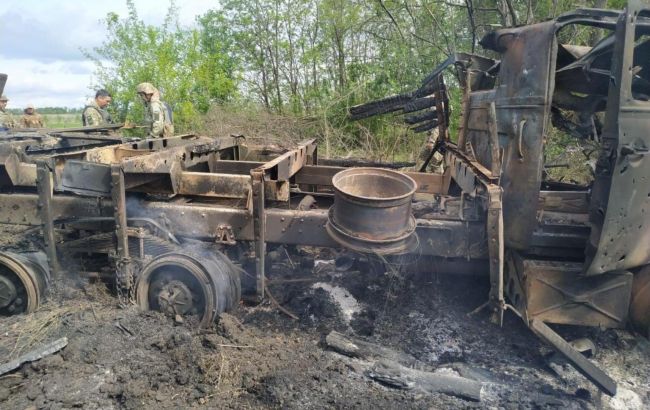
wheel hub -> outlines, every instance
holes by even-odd
[[[163,285],[158,296],[158,301],[161,311],[172,316],[188,314],[193,310],[193,299],[191,291],[186,284],[178,280],[173,280]]]
[[[10,305],[14,302],[18,295],[17,289],[11,280],[7,277],[3,275],[0,275],[0,308],[4,308]]]

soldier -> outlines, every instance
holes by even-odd
[[[112,102],[112,96],[106,89],[101,89],[96,92],[94,100],[90,100],[87,105],[86,105],[82,114],[82,120],[83,126],[97,126],[113,124],[112,115],[105,109]]]
[[[0,95],[0,130],[5,130],[16,127],[16,124],[11,114],[5,111],[8,99],[5,95]]]
[[[148,129],[148,138],[167,137],[172,136],[174,131],[172,117],[172,113],[170,107],[165,102],[161,101],[159,92],[151,83],[142,83],[137,86],[137,92],[143,102],[145,107],[144,118],[145,125]]]
[[[419,155],[417,169],[420,169],[421,165],[431,156],[432,151],[434,148],[439,137],[439,130],[435,128],[427,134],[427,139],[424,146],[421,150]],[[433,172],[437,172],[441,173],[444,172],[444,158],[442,154],[437,150],[430,159],[427,168]]]
[[[24,110],[24,114],[21,119],[21,126],[25,128],[40,128],[44,127],[44,125],[42,117],[39,113],[35,112],[35,108],[32,104],[28,104]]]

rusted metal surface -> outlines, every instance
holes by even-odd
[[[650,136],[647,131],[650,124],[650,103],[648,99],[647,75],[650,52],[650,44],[647,39],[650,7],[646,2],[629,1],[627,13],[619,18],[614,37],[611,65],[611,79],[607,96],[607,108],[602,139],[603,145],[597,165],[590,210],[590,222],[594,225],[587,250],[586,273],[590,275],[601,274],[612,270],[633,268],[650,262],[650,198],[649,180],[650,176]]]
[[[38,169],[37,178],[38,200],[38,208],[48,262],[52,275],[56,279],[60,279],[61,270],[58,256],[56,236],[54,226],[54,214],[52,201],[53,189],[52,173],[48,164],[44,161],[39,161],[37,165]]]
[[[375,168],[352,168],[336,174],[332,181],[335,193],[334,204],[330,210],[327,229],[334,240],[349,248],[363,251],[381,253],[398,253],[405,252],[413,242],[412,234],[415,230],[415,220],[411,211],[411,204],[416,188],[415,181],[403,174],[390,170]]]
[[[500,85],[496,88],[495,99],[497,122],[497,128],[507,136],[502,146],[503,154],[500,184],[503,188],[504,239],[507,246],[519,249],[525,249],[529,246],[531,237],[536,224],[535,216],[538,205],[537,199],[540,190],[543,161],[542,150],[551,103],[553,72],[555,65],[556,52],[555,23],[551,21],[521,28],[500,30],[496,34],[492,44],[496,50],[502,51],[500,68],[498,76]],[[492,150],[487,150],[490,157]],[[486,167],[491,168],[489,162]]]
[[[490,274],[490,281],[491,285],[489,299],[493,312],[493,321],[502,325],[505,308],[504,289],[504,265],[505,261],[504,220],[502,205],[502,188],[495,185],[490,185],[488,189],[488,198],[489,204],[487,212],[487,237],[489,254]]]
[[[252,185],[252,210],[254,241],[255,264],[256,272],[256,295],[261,300],[264,296],[266,285],[265,268],[266,246],[266,236],[267,226],[265,206],[264,171],[258,168],[251,171]]]
[[[644,336],[650,337],[650,266],[646,266],[634,276],[631,294],[630,311],[630,320],[635,329]]]
[[[412,218],[411,209],[412,197],[416,190],[416,183],[410,178],[402,174],[392,171],[374,168],[355,168],[339,172],[333,178],[335,193],[333,215],[334,221],[339,227],[367,239],[389,239],[402,235],[409,225]],[[383,221],[381,226],[375,222],[379,220]]]
[[[64,171],[62,175],[61,188],[66,191],[89,196],[106,196],[110,195],[111,189],[111,168],[109,164],[90,164],[86,161],[70,160],[66,162]]]
[[[314,184],[322,186],[333,186],[332,181],[333,176],[347,168],[342,167],[318,165],[318,166],[307,165],[295,174],[295,182],[301,184]],[[433,174],[421,172],[405,171],[399,171],[403,174],[415,180],[417,185],[416,192],[421,193],[440,194],[445,192],[443,180],[443,176],[439,174]]]
[[[581,275],[581,262],[553,261],[526,258],[511,252],[508,264],[508,277],[506,286],[509,298],[517,310],[528,320],[537,319],[549,323],[585,325],[589,326],[621,328],[627,324],[628,309],[633,275],[629,272],[616,272],[591,278]]]
[[[541,321],[599,326],[620,327],[626,325],[633,274],[627,271],[650,263],[650,209],[648,203],[647,179],[650,175],[648,124],[650,111],[650,77],[646,66],[650,56],[650,6],[646,1],[632,0],[625,11],[582,9],[541,24],[496,30],[480,41],[484,47],[497,53],[499,60],[482,59],[473,55],[456,54],[440,65],[426,81],[432,95],[410,92],[351,109],[352,119],[388,112],[411,113],[404,119],[409,124],[431,120],[434,111],[440,120],[439,130],[445,132],[443,96],[434,93],[432,84],[442,84],[443,70],[453,66],[462,89],[463,105],[457,146],[443,136],[440,151],[445,153],[446,169],[441,192],[480,202],[488,250],[492,288],[490,294],[491,305],[502,312],[509,302],[524,316],[539,320],[536,332],[547,334]],[[546,178],[543,150],[550,124],[568,136],[601,142],[593,185],[549,183]],[[557,32],[571,24],[610,30],[593,48],[558,43]],[[647,314],[648,295],[637,289],[644,289],[645,277],[638,272],[635,288],[634,302],[636,319]],[[508,273],[503,270],[505,253],[513,255],[515,250],[525,252],[529,258],[517,265],[510,257]],[[611,394],[612,387],[605,378],[595,377],[594,382]],[[509,301],[503,297],[503,274],[509,275],[506,291]],[[573,364],[584,370],[583,363],[576,359]],[[502,201],[498,200],[497,189],[502,191]],[[647,331],[647,323],[641,322],[642,331]]]
[[[221,183],[218,177],[204,172],[200,175],[190,171],[197,167],[208,168],[215,155],[232,157],[237,147],[237,140],[233,138],[206,139],[187,136],[170,138],[159,141],[122,144],[114,147],[97,149],[75,154],[75,158],[65,157],[57,157],[62,163],[59,169],[61,183],[59,189],[84,195],[105,196],[110,193],[108,170],[110,164],[119,161],[125,178],[125,186],[132,191],[137,190],[145,192],[165,192],[173,194],[193,194],[199,196],[217,196],[241,198],[245,188],[228,178]],[[232,193],[224,190],[224,185],[230,185]],[[159,151],[153,151],[158,145]]]
[[[307,162],[309,158],[314,152],[316,148],[314,139],[300,143],[296,148],[285,153],[272,160],[261,165],[257,169],[263,172],[266,180],[286,181],[300,170]]]
[[[602,390],[610,396],[614,396],[617,391],[617,385],[615,381],[599,368],[587,359],[578,351],[555,332],[542,321],[534,318],[531,323],[531,329],[543,340],[552,346],[572,363],[577,370]]]
[[[249,197],[251,190],[251,181],[250,176],[244,175],[219,174],[195,172],[182,172],[180,175],[180,180],[177,193],[183,195],[225,198],[246,199]]]
[[[127,306],[134,300],[135,266],[135,260],[131,258],[129,246],[129,233],[127,221],[127,214],[125,184],[125,179],[123,170],[119,165],[115,164],[111,166],[111,194],[115,227],[116,245],[116,251],[114,255],[116,274],[115,272],[116,285],[119,301],[122,305]]]
[[[34,193],[28,194],[15,193],[11,194],[0,194],[0,223],[37,226],[42,223],[38,195]],[[112,215],[111,201],[100,198],[85,198],[61,195],[57,195],[51,198],[52,219],[57,220],[73,216],[78,217],[84,217]]]
[[[237,243],[232,227],[229,225],[224,224],[220,224],[217,228],[216,233],[216,237],[214,242],[220,244],[232,245],[236,245]]]

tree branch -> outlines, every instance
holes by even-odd
[[[401,39],[405,41],[405,39],[400,29],[398,24],[390,12],[385,6],[382,0],[377,0],[382,9],[384,10],[391,20],[395,26],[401,38]]]

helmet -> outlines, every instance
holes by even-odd
[[[7,95],[2,94],[0,97],[0,101],[6,101],[10,100],[5,96]]]
[[[30,103],[26,105],[26,109],[35,109],[35,108],[33,104]]]
[[[158,91],[156,89],[151,83],[145,82],[137,85],[136,89],[137,93],[154,94]]]

